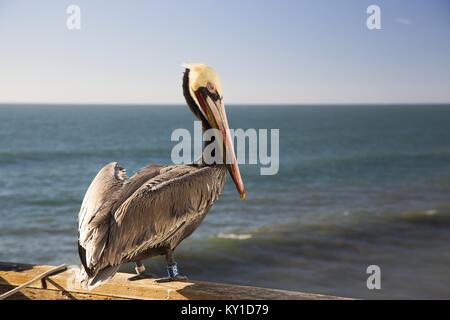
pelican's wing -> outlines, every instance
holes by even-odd
[[[97,262],[104,248],[108,231],[107,225],[111,215],[111,210],[118,198],[120,190],[127,178],[124,169],[115,162],[107,165],[101,169],[90,185],[85,195],[78,217],[79,245],[80,256],[82,263],[85,268],[89,268]]]
[[[104,251],[101,265],[106,266],[114,266],[131,260],[148,249],[153,247],[165,245],[167,240],[173,236],[179,228],[197,219],[202,219],[203,215],[210,207],[222,191],[225,179],[225,166],[210,166],[184,165],[180,166],[171,166],[163,168],[159,175],[149,180],[132,194],[115,212],[112,221],[108,246]]]
[[[122,187],[119,198],[112,210],[114,213],[120,205],[129,198],[132,194],[149,180],[154,177],[160,174],[161,169],[165,167],[164,166],[153,164],[148,164],[135,173],[132,177],[127,180]]]

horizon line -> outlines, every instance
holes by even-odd
[[[425,105],[450,105],[450,101],[448,102],[314,102],[284,103],[265,102],[263,103],[229,103],[225,106],[304,106],[368,106],[381,105],[402,106]],[[171,106],[182,106],[186,104],[182,102],[166,103],[168,102],[160,103],[139,103],[127,102],[123,103],[99,102],[0,102],[0,106],[67,106],[140,106],[144,107]]]

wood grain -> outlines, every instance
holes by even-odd
[[[70,268],[65,271],[49,277],[42,281],[35,282],[19,293],[14,295],[9,299],[111,299],[176,300],[201,300],[205,299],[212,300],[244,300],[265,299],[276,300],[283,299],[320,300],[329,300],[346,299],[341,297],[290,291],[245,286],[199,281],[191,281],[159,283],[157,279],[142,279],[135,281],[128,280],[131,274],[118,273],[109,281],[91,291],[82,288],[77,280],[78,269]],[[10,263],[0,262],[0,294],[20,285],[49,270],[53,266]]]

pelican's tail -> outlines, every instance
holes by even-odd
[[[89,279],[88,285],[88,289],[91,290],[98,286],[102,284],[113,277],[115,273],[119,270],[120,266],[121,265],[118,266],[108,267],[101,270],[92,278]]]
[[[77,279],[83,289],[88,289],[89,276],[88,275],[82,264],[79,269],[79,271],[77,275]]]
[[[84,267],[82,266],[81,265],[80,270],[78,275],[78,279],[82,287],[90,291],[95,288],[99,286],[105,282],[113,277],[120,267],[121,266],[108,267],[98,272],[95,276],[91,277],[90,278]]]

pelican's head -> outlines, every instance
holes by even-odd
[[[183,64],[186,69],[183,80],[183,90],[185,98],[191,110],[202,123],[205,129],[213,128],[220,131],[223,144],[222,152],[224,160],[242,200],[246,197],[243,182],[240,173],[232,143],[226,114],[223,99],[220,80],[218,76],[213,69],[203,64]]]

